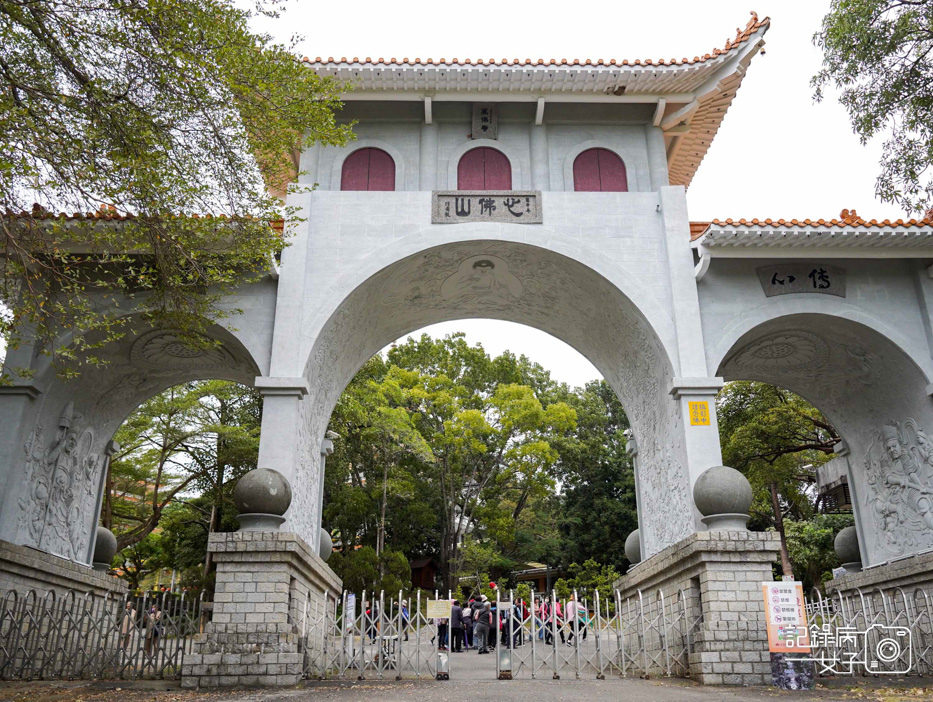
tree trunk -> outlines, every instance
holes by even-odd
[[[214,491],[208,528],[208,537],[218,529],[223,497],[223,489],[225,474],[224,440],[218,434],[217,441],[217,460]],[[205,578],[209,576],[213,567],[212,553],[208,550],[205,557],[203,574]],[[221,426],[226,426],[228,421],[226,402],[220,399],[219,417]]]
[[[780,547],[782,571],[783,575],[792,577],[793,573],[788,553],[782,513],[780,507],[778,496],[777,487],[775,483],[771,483],[770,487],[772,503],[776,527],[780,537],[781,549]]]
[[[388,461],[384,461],[383,486],[382,497],[380,511],[380,518],[379,525],[377,529],[377,534],[376,553],[377,557],[381,556],[384,549],[385,539],[385,530],[387,499],[387,487]],[[380,561],[379,570],[380,576],[384,576],[381,560]]]

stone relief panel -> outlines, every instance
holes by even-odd
[[[74,411],[74,403],[70,402],[63,408],[54,430],[47,432],[42,425],[37,425],[25,444],[25,475],[19,505],[21,513],[18,523],[18,537],[20,541],[45,551],[73,560],[84,561],[89,547],[88,518],[96,509],[98,492],[105,458],[94,451],[95,436],[85,419]]]
[[[643,317],[612,284],[579,263],[535,247],[503,242],[467,242],[431,249],[392,265],[349,294],[315,340],[307,370],[311,392],[309,431],[315,442],[322,440],[334,405],[345,386],[364,362],[385,345],[421,326],[452,319],[487,317],[526,324],[556,336],[583,353],[602,372],[624,404],[640,445],[640,470],[645,482],[646,553],[650,555],[693,532],[694,525],[679,406],[667,393],[672,375],[668,354]],[[317,491],[317,475],[308,475]]]
[[[317,445],[319,450],[313,450],[315,443],[313,439],[318,423],[311,419],[311,399],[307,396],[295,401],[298,407],[296,451],[297,455],[297,468],[292,485],[292,502],[287,515],[288,520],[285,529],[296,533],[316,551],[319,535],[320,515],[316,514],[318,505],[317,494],[320,483],[320,474],[319,441]]]
[[[828,329],[823,333],[798,328],[767,334],[741,346],[725,360],[722,372],[728,379],[756,379],[790,388],[807,387],[811,395],[822,398],[825,406],[842,402],[853,393],[861,392],[879,383],[882,367],[879,355],[853,333],[833,333]]]
[[[933,440],[930,433],[911,418],[901,423],[895,422],[886,424],[874,432],[864,459],[865,480],[868,487],[865,496],[863,523],[870,540],[869,547],[892,558],[933,548]],[[865,525],[864,512],[868,515],[869,523]]]

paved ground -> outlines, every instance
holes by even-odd
[[[347,683],[327,682],[307,683],[294,689],[275,691],[236,690],[221,692],[183,691],[175,683],[151,681],[132,683],[78,683],[72,682],[0,683],[0,702],[195,702],[201,700],[216,702],[503,702],[561,702],[575,700],[612,700],[640,702],[712,702],[804,700],[836,701],[867,700],[878,702],[915,702],[919,700],[933,700],[933,679],[835,681],[822,684],[814,692],[786,692],[768,688],[705,688],[686,681],[633,679],[597,681],[497,681],[489,680],[375,682],[371,681]]]

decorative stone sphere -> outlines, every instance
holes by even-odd
[[[746,530],[749,510],[753,497],[752,489],[747,479],[738,471],[728,466],[714,466],[702,473],[695,483],[693,493],[695,505],[704,518],[702,520],[710,530],[722,530],[741,531]]]
[[[636,529],[628,535],[625,542],[624,549],[625,554],[628,559],[633,565],[639,563],[641,559],[639,531],[640,530]]]
[[[94,566],[96,570],[109,570],[111,562],[117,551],[117,541],[115,536],[109,529],[99,526],[97,529],[93,558]]]
[[[837,556],[846,570],[850,572],[856,572],[861,570],[861,558],[857,533],[855,526],[848,526],[839,531],[834,540],[834,549]]]
[[[753,493],[749,482],[738,470],[725,466],[715,466],[706,470],[696,481],[693,493],[695,505],[703,516],[731,513],[747,514],[752,503]]]
[[[332,554],[333,550],[333,544],[331,536],[327,531],[321,528],[320,532],[319,547],[319,556],[326,562]]]
[[[257,468],[240,477],[233,494],[233,500],[240,514],[254,514],[258,513],[281,516],[286,512],[291,502],[292,496],[291,490],[288,480],[278,471],[265,468]]]

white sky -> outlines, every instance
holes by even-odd
[[[285,40],[292,31],[306,36],[301,48],[307,56],[411,58],[604,58],[692,58],[722,47],[747,22],[752,5],[746,0],[635,2],[630,0],[600,5],[546,1],[478,4],[412,0],[403,4],[361,0],[327,3],[294,0],[282,19],[265,22],[261,27]],[[837,216],[842,208],[856,208],[861,216],[882,218],[903,216],[897,208],[875,201],[873,190],[881,144],[862,146],[852,132],[843,108],[831,97],[817,106],[812,100],[809,80],[820,67],[820,54],[811,41],[829,5],[828,0],[783,0],[756,8],[760,16],[771,15],[772,25],[766,36],[766,54],[755,56],[742,86],[688,192],[691,218],[827,218]],[[538,361],[558,379],[577,386],[600,374],[569,346],[541,332],[503,322],[472,320],[435,325],[426,330],[435,335],[464,330],[470,342],[481,342],[493,354],[508,348]]]

